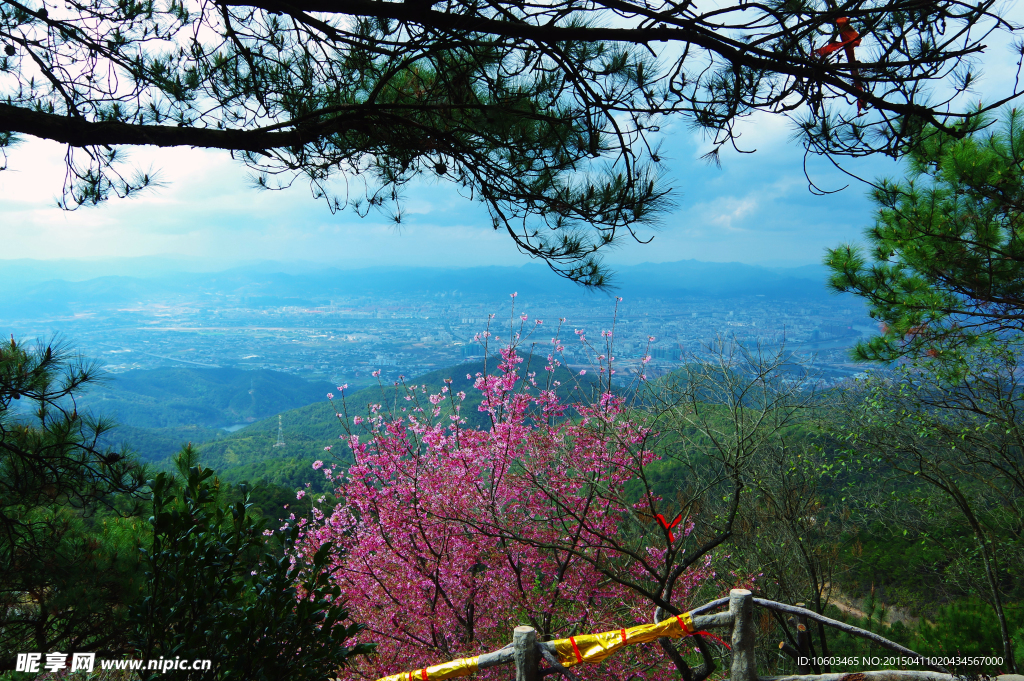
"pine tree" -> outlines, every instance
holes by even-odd
[[[295,527],[282,534],[286,555],[269,552],[264,534],[265,521],[252,515],[248,486],[240,486],[241,500],[225,504],[213,470],[201,466],[191,445],[184,447],[175,459],[178,475],[160,473],[152,482],[152,533],[142,555],[146,571],[145,598],[131,608],[128,627],[138,658],[210,660],[210,669],[147,670],[140,675],[147,681],[160,678],[265,681],[283,678],[314,681],[337,677],[341,668],[358,656],[373,652],[374,645],[352,641],[364,626],[351,622],[339,588],[331,583],[331,561],[337,560],[337,552],[329,541],[310,553],[292,555],[299,529]]]
[[[68,144],[68,173],[61,206],[72,209],[159,185],[156,175],[126,170],[121,146],[188,146],[229,151],[252,169],[259,187],[278,188],[302,178],[335,210],[348,206],[361,214],[374,207],[402,221],[401,189],[417,175],[448,182],[487,205],[495,228],[507,231],[521,250],[547,262],[560,274],[589,285],[607,284],[597,250],[655,220],[670,204],[655,135],[667,116],[677,114],[713,138],[712,161],[724,145],[738,143],[736,124],[758,110],[793,117],[806,152],[858,156],[875,152],[897,156],[929,126],[953,136],[968,113],[960,102],[978,75],[966,60],[982,52],[991,33],[1009,27],[992,0],[966,5],[958,0],[857,0],[840,4],[793,0],[747,3],[600,0],[407,2],[234,0],[216,3],[156,3],[138,0],[6,0],[0,7],[0,150],[23,134]],[[331,178],[340,176],[344,190],[332,191]],[[1020,94],[1017,84],[1002,101]],[[942,91],[949,99],[921,94]]]
[[[849,244],[828,251],[826,262],[833,272],[829,283],[834,290],[855,293],[867,302],[871,316],[881,321],[881,334],[855,347],[858,359],[890,361],[903,357],[964,359],[978,343],[1006,347],[1008,339],[1024,330],[1024,119],[1018,109],[1008,110],[998,126],[979,115],[965,122],[958,131],[966,137],[935,131],[910,151],[908,172],[904,180],[881,180],[871,194],[877,209],[874,226],[866,231],[868,250]]]
[[[17,652],[115,650],[124,644],[124,626],[128,604],[138,597],[141,586],[137,538],[144,526],[129,519],[145,479],[145,471],[129,453],[104,446],[101,440],[112,424],[78,413],[74,398],[98,378],[97,368],[72,357],[65,343],[58,340],[31,349],[13,339],[0,347],[0,670],[13,669]]]

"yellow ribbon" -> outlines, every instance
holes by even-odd
[[[687,636],[695,631],[690,612],[677,616],[673,616],[658,623],[642,625],[594,634],[581,635],[549,642],[554,648],[559,661],[565,668],[584,662],[590,663],[602,661],[625,646],[650,642],[662,637],[678,638]],[[479,657],[458,659],[425,668],[380,678],[376,681],[441,681],[470,675],[478,670]]]
[[[477,671],[479,657],[471,657],[458,659],[414,671],[404,672],[379,679],[376,681],[442,681],[453,678],[468,676]]]
[[[695,631],[691,615],[685,613],[653,624],[647,624],[594,634],[576,636],[551,642],[561,665],[567,667],[585,662],[589,663],[602,661],[625,646],[654,641],[661,637],[676,638],[687,636]]]

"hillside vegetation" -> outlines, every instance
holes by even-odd
[[[147,461],[166,460],[188,442],[196,444],[213,440],[225,434],[224,427],[257,420],[321,400],[333,386],[328,383],[313,382],[286,373],[267,370],[245,370],[229,368],[162,368],[153,370],[136,370],[113,376],[102,385],[77,398],[79,410],[115,419],[121,427],[108,436],[111,440],[128,444]]]
[[[335,385],[333,405],[323,393],[315,403],[280,413],[285,447],[277,447],[278,419],[276,414],[231,434],[203,444],[198,449],[201,460],[218,471],[222,478],[233,483],[245,481],[298,488],[312,481],[314,491],[327,491],[323,486],[323,476],[312,474],[311,465],[317,459],[345,466],[351,462],[347,446],[338,439],[346,433],[341,420],[351,421],[356,416],[366,417],[372,405],[380,405],[381,410],[399,414],[417,407],[430,408],[429,395],[440,393],[446,384],[452,393],[466,392],[466,397],[460,412],[468,427],[485,428],[490,426],[488,415],[479,411],[481,393],[473,387],[477,375],[486,369],[482,360],[430,372],[397,385],[369,387],[343,397]],[[574,395],[592,396],[597,390],[597,380],[590,376],[574,375],[562,366],[550,375],[551,380],[561,384],[554,389],[562,399],[573,399]],[[542,370],[542,359],[526,357],[524,373],[538,370],[537,385],[542,388],[549,374]],[[440,404],[445,413],[450,413],[450,400]],[[488,368],[493,374],[495,362],[491,362]],[[353,432],[363,431],[353,425]]]

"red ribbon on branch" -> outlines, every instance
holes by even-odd
[[[843,48],[849,62],[854,86],[860,92],[864,92],[863,82],[860,78],[854,49],[861,44],[859,33],[851,28],[848,17],[841,17],[836,19],[836,24],[841,39],[837,42],[832,42],[814,51],[817,56],[823,57]],[[866,107],[866,102],[858,96],[857,104],[858,114]]]
[[[731,646],[722,639],[716,635],[706,631],[697,631],[690,634],[690,636],[702,636],[707,637],[716,641],[722,645],[726,648],[731,650]]]
[[[667,522],[662,514],[656,514],[656,518],[659,524],[668,532],[670,544],[674,542],[674,537],[671,530],[680,523],[682,517],[681,512],[671,524]]]

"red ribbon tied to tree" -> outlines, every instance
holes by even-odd
[[[840,38],[839,42],[832,42],[814,51],[817,56],[824,57],[843,47],[849,63],[854,86],[860,92],[864,92],[863,82],[860,78],[854,51],[861,43],[859,33],[851,28],[848,17],[841,17],[836,19],[836,26],[839,31]],[[857,105],[858,113],[867,106],[863,99],[858,97]]]
[[[658,522],[668,533],[670,544],[674,542],[674,537],[671,530],[679,524],[682,518],[681,512],[670,525],[661,514],[656,514],[656,518]]]

